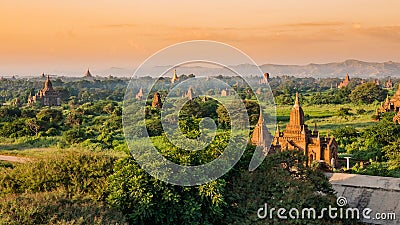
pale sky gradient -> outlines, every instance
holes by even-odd
[[[315,0],[245,1],[241,0],[221,1],[202,0],[198,1],[170,1],[158,0],[154,1],[132,0],[100,1],[80,1],[76,0],[64,1],[39,0],[35,1],[17,1],[1,0],[0,5],[0,75],[33,75],[41,73],[65,73],[71,71],[82,74],[88,66],[95,72],[112,67],[121,67],[133,69],[153,53],[172,44],[183,41],[198,39],[207,39],[224,42],[240,49],[246,53],[258,63],[297,64],[319,63],[343,61],[347,59],[357,59],[367,61],[400,61],[400,0],[341,0],[331,1]]]

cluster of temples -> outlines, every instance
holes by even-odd
[[[253,132],[251,140],[252,144],[263,147],[265,154],[272,154],[278,151],[293,150],[298,150],[303,151],[306,156],[308,156],[308,166],[315,162],[329,166],[332,168],[336,168],[338,160],[338,145],[334,138],[329,136],[321,137],[315,124],[313,131],[309,130],[308,126],[304,122],[304,113],[300,104],[299,103],[298,95],[296,92],[296,98],[290,114],[290,121],[285,130],[281,132],[278,126],[274,137],[268,130],[262,119],[262,113],[260,114],[260,118]]]
[[[392,97],[390,99],[387,95],[385,102],[381,103],[380,112],[384,113],[387,112],[397,112],[393,119],[394,122],[400,123],[400,84],[398,88],[398,89]]]

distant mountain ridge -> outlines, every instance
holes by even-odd
[[[263,64],[258,67],[265,73],[268,72],[271,77],[281,76],[285,75],[299,77],[342,78],[348,73],[351,78],[357,77],[362,78],[371,78],[400,77],[400,63],[391,61],[385,62],[367,62],[351,59],[345,61],[319,64],[312,63],[305,65],[290,65],[268,64]],[[192,74],[199,76],[234,75],[225,69],[202,66],[197,65],[189,66],[188,65],[177,68],[178,75],[185,74],[187,75]],[[93,76],[107,77],[110,75],[118,77],[131,77],[136,70],[119,67],[111,67],[107,69],[97,70],[94,68],[92,72]],[[255,66],[248,64],[232,65],[229,67],[245,77],[259,73]],[[173,66],[157,66],[147,69],[145,73],[141,74],[137,74],[137,76],[147,76],[158,77]],[[81,74],[77,72],[57,71],[50,71],[53,75],[62,76],[83,77],[84,71]],[[172,76],[172,71],[168,71],[166,76]]]
[[[287,65],[265,64],[261,65],[260,67],[262,71],[270,73],[273,76],[290,75],[302,77],[312,76],[315,77],[344,77],[348,73],[351,77],[370,78],[380,78],[389,76],[394,77],[400,77],[400,63],[390,61],[386,62],[379,63],[375,62],[365,62],[357,60],[350,59],[343,62],[339,62],[322,64],[316,64],[312,63],[307,65]]]
[[[305,65],[290,65],[264,64],[259,66],[264,73],[268,72],[273,77],[285,75],[299,77],[307,77],[336,78],[334,77],[344,78],[347,73],[352,77],[367,78],[382,78],[390,76],[391,77],[400,77],[400,63],[390,61],[381,63],[375,62],[367,62],[352,59],[341,62],[337,62],[321,64],[317,64],[313,63]],[[213,68],[198,66],[192,67],[188,66],[177,68],[178,74],[192,74],[206,76],[222,74],[225,75],[226,70],[219,68]],[[230,67],[242,75],[247,76],[254,74],[256,67],[249,64],[242,64],[231,66]],[[169,69],[172,66],[160,66],[148,73],[152,74],[160,74],[160,71]]]

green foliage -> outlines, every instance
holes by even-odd
[[[382,89],[381,87],[372,82],[367,82],[369,83],[365,83],[358,86],[351,92],[349,96],[352,102],[357,103],[363,103],[370,104],[375,101],[379,101],[380,102],[384,100],[387,94],[387,90]]]
[[[70,151],[54,155],[47,158],[16,165],[13,169],[0,170],[0,191],[1,195],[15,193],[52,191],[62,187],[67,196],[78,198],[89,198],[93,200],[100,200],[105,198],[107,185],[107,176],[111,174],[115,158],[102,153],[94,153],[86,151]]]
[[[78,128],[74,128],[74,129],[69,130],[63,133],[63,137],[66,142],[70,144],[78,143],[81,142],[86,139],[85,134],[83,130]]]
[[[5,143],[1,145],[2,150],[20,150],[32,148],[47,148],[56,146],[64,144],[62,138],[58,136],[56,137],[49,137],[43,136],[35,137],[29,136],[25,136],[23,137],[15,138],[11,138],[5,139]]]
[[[243,158],[225,177],[227,184],[224,196],[227,203],[222,224],[346,224],[346,221],[334,220],[326,217],[320,220],[292,219],[282,220],[278,219],[275,212],[275,219],[258,219],[257,212],[259,208],[264,207],[264,203],[268,204],[269,208],[284,208],[288,210],[292,208],[300,209],[313,207],[317,212],[328,205],[335,205],[335,198],[334,191],[324,174],[320,171],[304,167],[307,158],[300,152],[292,151],[286,151],[273,155],[267,156],[267,159],[254,171],[248,171],[248,165],[252,151],[246,152]],[[350,220],[347,224],[353,224]]]
[[[224,185],[224,181],[215,181],[203,185],[192,187],[184,187],[168,184],[156,179],[148,174],[138,166],[131,156],[118,161],[115,166],[114,173],[109,179],[109,195],[107,200],[110,204],[123,212],[132,224],[216,224],[222,215],[222,207],[224,203],[222,195]]]
[[[0,168],[13,168],[14,167],[12,163],[5,161],[0,161]]]
[[[5,168],[0,168],[0,224],[119,224],[127,224],[124,215],[119,211],[109,208],[103,200],[107,197],[107,178],[112,172],[113,165],[116,158],[105,153],[96,153],[82,150],[79,151],[54,152],[54,154],[45,158],[39,159]]]
[[[219,105],[216,111],[218,116],[218,121],[219,127],[224,128],[229,128],[230,126],[230,122],[231,120],[229,114],[227,110],[223,105]]]
[[[71,199],[65,196],[64,191],[60,189],[54,191],[48,192],[13,194],[8,195],[4,197],[0,197],[0,224],[17,225],[23,224],[27,225],[46,224],[75,225],[98,224],[128,224],[121,212],[109,208],[101,202],[95,202],[83,199]]]
[[[0,117],[1,121],[12,121],[12,120],[21,116],[21,110],[19,108],[12,106],[0,106]]]
[[[348,108],[345,108],[343,107],[339,109],[336,114],[337,116],[346,118],[347,116],[351,115],[350,110],[352,109]]]
[[[63,122],[63,118],[62,111],[54,108],[44,108],[41,110],[36,114],[36,118],[39,120],[50,124],[50,126],[55,125],[59,125]]]
[[[390,170],[397,170],[399,173],[399,178],[400,176],[400,138],[390,143],[386,146],[383,147],[383,151],[385,154],[385,156],[388,160],[388,165]]]
[[[362,131],[360,135],[357,140],[346,146],[346,149],[349,154],[353,154],[354,158],[365,160],[375,160],[382,161],[384,154],[382,151],[383,148],[393,142],[400,138],[400,125],[393,123],[393,121],[384,118],[374,125],[369,127]]]
[[[357,114],[361,115],[367,112],[365,111],[367,110],[365,110],[361,108],[362,109],[358,109],[356,110]]]
[[[353,127],[348,126],[344,126],[344,127],[339,128],[332,131],[332,133],[336,140],[338,144],[339,150],[340,152],[344,152],[346,146],[352,143],[357,140],[357,139],[360,135],[359,131]]]
[[[353,173],[361,174],[366,175],[379,176],[396,177],[400,177],[400,170],[396,169],[390,168],[388,163],[386,162],[371,162],[371,164],[367,166],[361,167],[358,163],[354,166],[351,169]]]
[[[19,137],[30,136],[32,133],[28,126],[25,123],[25,119],[23,118],[19,118],[15,119],[11,122],[5,122],[1,124],[0,133],[1,136],[6,137],[15,138]]]
[[[310,98],[306,99],[306,103],[313,105],[330,104],[341,104],[348,103],[351,101],[349,99],[350,89],[346,87],[344,88],[331,90],[323,92],[320,92],[310,93]]]
[[[348,153],[352,158],[367,161],[372,161],[371,165],[366,166],[363,168],[356,166],[353,170],[354,172],[362,174],[388,176],[399,176],[400,166],[400,156],[399,152],[400,146],[400,126],[392,121],[393,113],[386,113],[382,115],[381,120],[373,125],[361,131],[348,126],[339,128],[333,131],[333,134],[339,145],[339,151]]]

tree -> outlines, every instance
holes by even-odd
[[[382,119],[378,122],[372,126],[368,127],[361,132],[356,140],[346,146],[345,147],[348,153],[353,155],[353,157],[357,159],[368,160],[376,160],[380,161],[385,160],[384,154],[382,150],[385,146],[387,146],[396,141],[400,138],[400,125],[396,124],[389,118],[384,114]]]
[[[41,127],[36,118],[32,118],[32,119],[25,120],[27,121],[25,122],[29,129],[33,132],[34,132],[36,137],[38,136],[39,131]]]
[[[1,107],[0,108],[0,117],[2,121],[9,121],[13,120],[13,119],[21,116],[21,111],[18,107],[10,106],[3,106]]]
[[[109,190],[108,203],[120,210],[129,218],[131,224],[150,224],[154,225],[159,224],[217,224],[222,215],[222,206],[224,202],[222,195],[224,181],[215,181],[198,186],[190,187],[184,187],[168,184],[153,177],[140,168],[132,156],[122,159],[117,162],[114,169],[114,174],[109,177]]]
[[[86,138],[85,132],[78,128],[74,128],[69,130],[68,130],[63,133],[63,137],[66,142],[70,144],[78,143],[84,141]]]
[[[342,107],[337,111],[336,115],[343,118],[347,119],[347,116],[351,115],[350,111],[351,109],[346,107]]]
[[[65,121],[65,125],[71,126],[77,126],[79,129],[79,127],[82,123],[83,119],[83,110],[79,108],[77,110],[73,109],[72,108],[70,112],[66,117]]]
[[[349,96],[352,102],[357,103],[363,103],[370,104],[375,101],[379,101],[380,102],[384,100],[387,94],[387,90],[382,89],[381,87],[372,82],[367,82],[369,83],[365,83],[358,86],[351,92]]]
[[[392,142],[388,145],[383,147],[383,151],[385,154],[385,156],[388,160],[389,165],[389,169],[393,170],[397,170],[399,175],[400,175],[400,138],[393,142]]]
[[[102,111],[103,109],[103,112],[105,112],[110,115],[113,113],[117,105],[117,103],[115,102],[111,102],[107,104],[103,107]]]
[[[230,127],[230,123],[231,119],[229,114],[226,108],[221,104],[220,104],[217,109],[216,111],[218,116],[218,127],[223,128],[228,128]]]
[[[47,123],[48,124],[50,124],[47,126],[61,125],[61,124],[63,121],[63,115],[61,110],[52,108],[44,108],[36,115],[37,119]]]
[[[345,146],[346,146],[352,143],[357,140],[357,139],[360,135],[359,131],[353,127],[347,126],[346,126],[333,130],[333,132],[332,133],[338,143],[339,147],[341,150],[345,148]]]

